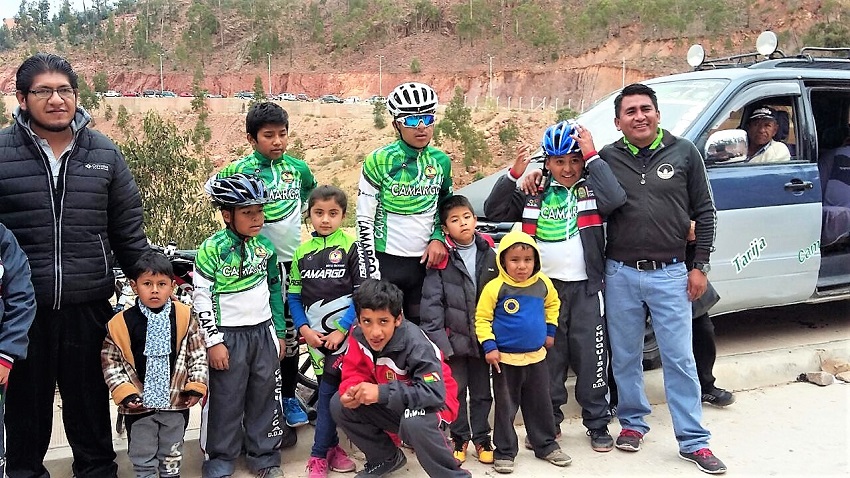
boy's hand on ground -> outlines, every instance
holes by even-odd
[[[216,370],[229,370],[229,352],[226,346],[222,342],[207,349],[208,354],[209,366]]]
[[[530,161],[530,147],[527,145],[522,145],[517,148],[517,154],[514,163],[512,164],[510,173],[515,178],[521,177],[525,172]]]
[[[354,409],[360,406],[360,404],[355,398],[352,389],[359,386],[359,384],[353,387],[349,388],[346,392],[340,395],[340,401],[343,406],[350,409]]]
[[[489,352],[485,355],[485,359],[487,363],[493,367],[497,373],[501,373],[499,365],[500,361],[500,353],[497,349]]]
[[[441,240],[432,239],[429,243],[425,251],[421,257],[420,263],[426,263],[426,268],[433,268],[440,264],[444,260],[448,253],[446,245]]]
[[[377,403],[379,395],[378,385],[373,383],[361,382],[361,383],[352,388],[357,388],[354,393],[354,397],[361,405],[368,405]]]
[[[325,342],[325,336],[322,334],[311,329],[307,325],[303,325],[299,330],[299,331],[304,338],[307,344],[315,348],[321,347]]]
[[[522,181],[519,186],[523,193],[533,196],[537,195],[538,191],[538,187],[540,183],[542,176],[542,171],[536,169],[528,173]]]
[[[544,344],[545,348],[547,349],[551,348],[554,344],[554,337],[547,336]]]
[[[334,351],[338,349],[340,345],[345,339],[345,334],[344,334],[338,330],[336,330],[324,337],[324,341],[325,347],[329,350]]]

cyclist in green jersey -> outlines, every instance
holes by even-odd
[[[227,226],[204,241],[199,248],[195,261],[193,303],[202,331],[209,359],[209,396],[204,404],[201,443],[205,458],[202,468],[202,478],[228,477],[234,474],[236,459],[244,448],[246,462],[253,472],[265,478],[282,478],[279,448],[283,433],[279,392],[280,372],[278,362],[283,352],[285,328],[280,277],[274,245],[260,233],[264,222],[263,206],[269,199],[263,183],[253,176],[237,174],[230,177],[214,180],[208,186],[207,190]]]
[[[442,151],[430,145],[434,130],[438,100],[436,93],[430,86],[420,83],[408,82],[397,86],[387,98],[387,108],[393,118],[392,125],[399,135],[398,140],[369,154],[362,167],[357,205],[358,238],[365,248],[370,277],[386,279],[400,288],[404,296],[404,317],[419,325],[419,305],[426,267],[434,267],[445,259],[447,252],[438,216],[438,204],[452,195],[452,175],[450,158]]]
[[[293,255],[300,242],[301,224],[301,213],[311,192],[318,185],[306,163],[285,154],[288,142],[289,117],[286,111],[275,103],[263,102],[251,107],[246,116],[247,139],[254,149],[253,153],[228,165],[217,174],[216,178],[222,178],[238,173],[254,175],[264,183],[269,195],[269,202],[264,206],[265,220],[262,232],[274,245],[281,277],[285,279],[291,267]],[[287,326],[286,353],[281,362],[283,406],[286,424],[291,428],[308,424],[308,418],[295,396],[298,367],[298,348],[296,331],[288,305],[284,303],[284,310]],[[287,433],[284,439],[284,447],[294,446],[297,436],[293,433]],[[282,291],[288,290],[285,284]]]

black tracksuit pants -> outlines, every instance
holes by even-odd
[[[552,280],[561,302],[554,346],[547,351],[546,362],[549,367],[551,404],[556,426],[565,419],[561,407],[567,403],[568,393],[565,385],[568,368],[572,368],[576,375],[575,398],[581,407],[584,426],[588,429],[596,429],[606,427],[610,420],[608,393],[608,349],[607,332],[603,317],[601,294],[587,295],[587,281],[568,282],[557,280]]]
[[[380,404],[362,405],[353,409],[342,406],[338,391],[330,400],[330,411],[338,426],[343,429],[349,438],[365,455],[368,463],[375,464],[392,458],[397,451],[397,447],[386,432],[397,433],[400,439],[414,448],[419,463],[430,477],[466,478],[472,475],[462,468],[452,454],[452,448],[441,429],[441,419],[436,413],[410,409],[396,410]]]
[[[103,376],[100,355],[106,333],[105,325],[114,313],[107,300],[65,306],[58,310],[40,307],[29,332],[28,358],[15,363],[10,375],[6,405],[7,461],[6,473],[9,478],[45,478],[50,476],[42,463],[49,446],[52,428],[54,395],[57,383],[62,400],[62,419],[74,459],[72,469],[76,478],[112,478],[117,476],[116,454],[113,449],[109,394]]]

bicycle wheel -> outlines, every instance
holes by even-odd
[[[300,337],[299,342],[299,364],[296,391],[296,393],[302,401],[312,409],[314,408],[318,399],[318,383],[312,365],[306,343]],[[309,417],[311,410],[308,410]],[[312,410],[313,414],[316,411]]]

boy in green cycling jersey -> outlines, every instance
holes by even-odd
[[[276,103],[262,102],[251,107],[246,116],[247,139],[253,149],[253,153],[226,166],[215,177],[222,178],[238,173],[254,175],[264,183],[269,195],[269,201],[265,206],[265,221],[262,232],[274,245],[281,277],[286,282],[286,274],[290,270],[294,253],[301,241],[301,213],[311,192],[318,185],[306,163],[285,154],[288,145],[289,121],[287,112]],[[284,304],[284,312],[287,326],[286,353],[280,364],[282,379],[282,400],[286,424],[290,427],[297,427],[308,423],[308,418],[295,396],[298,367],[298,348],[296,331],[288,305]],[[287,433],[284,439],[284,447],[293,446],[297,438],[294,433]],[[286,283],[282,290],[286,292]]]
[[[398,86],[387,96],[387,108],[393,119],[392,124],[399,136],[398,140],[369,154],[364,161],[360,178],[357,205],[357,223],[359,240],[365,247],[370,277],[386,279],[401,289],[404,297],[404,317],[416,324],[420,323],[420,302],[426,267],[434,267],[446,258],[447,250],[438,215],[438,205],[452,194],[452,180],[451,161],[444,152],[430,145],[434,132],[435,115],[438,102],[436,93],[430,86],[420,83],[408,82]]]
[[[272,242],[260,234],[264,220],[263,205],[269,200],[263,182],[252,176],[236,174],[209,182],[206,189],[214,204],[220,208],[226,227],[205,240],[199,247],[195,262],[193,303],[203,334],[209,361],[209,394],[204,406],[200,441],[205,457],[202,469],[202,478],[219,478],[233,476],[236,460],[244,448],[246,464],[261,478],[282,478],[279,449],[283,433],[279,391],[280,383],[279,360],[283,353],[285,329],[281,283],[276,254]]]

